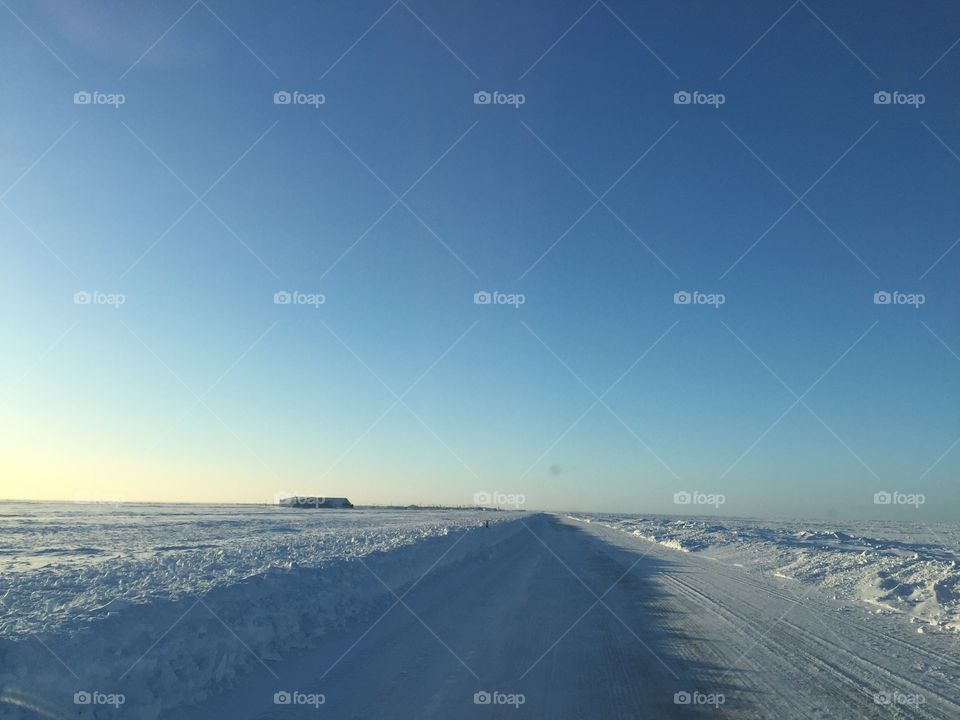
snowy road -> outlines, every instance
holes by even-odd
[[[913,635],[860,607],[843,605],[798,586],[749,576],[741,569],[665,548],[608,529],[547,515],[535,515],[517,524],[517,531],[478,558],[435,569],[411,587],[399,588],[384,607],[324,638],[321,648],[269,662],[230,691],[191,708],[178,708],[169,718],[553,718],[654,718],[710,715],[743,718],[960,717],[960,656],[955,635]],[[475,704],[477,692],[500,693],[492,704]],[[275,704],[276,692],[290,692],[291,704]],[[675,693],[689,693],[691,704],[676,704]],[[322,693],[323,705],[295,704],[309,700]],[[890,704],[876,703],[876,693],[886,694]]]

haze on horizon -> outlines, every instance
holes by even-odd
[[[0,274],[0,496],[10,499],[262,503],[281,493],[347,496],[356,504],[471,504],[477,492],[523,495],[529,509],[956,521],[960,504],[960,325],[960,102],[953,86],[960,69],[960,12],[931,3],[833,7],[824,3],[637,5],[619,2],[443,3],[432,0],[304,5],[287,14],[265,5],[213,1],[104,5],[9,1],[0,10],[3,107],[0,111]],[[721,505],[675,503],[678,491],[724,497]],[[922,504],[875,504],[877,492],[924,498]]]

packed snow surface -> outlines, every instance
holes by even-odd
[[[856,599],[870,604],[880,611],[902,613],[905,621],[919,623],[918,632],[926,626],[960,631],[960,526],[954,524],[893,521],[831,523],[820,521],[785,521],[646,515],[573,513],[569,517],[610,527],[683,552],[693,552],[754,571],[817,586],[843,599]]]

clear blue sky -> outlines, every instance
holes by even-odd
[[[673,493],[683,490],[725,494],[722,514],[957,519],[960,506],[959,326],[960,218],[960,9],[941,3],[759,3],[495,2],[71,3],[6,1],[0,12],[0,152],[2,468],[5,497],[260,501],[286,491],[350,496],[355,502],[470,503],[476,491],[523,493],[530,507],[674,513]],[[875,507],[873,493],[884,490],[926,494],[921,509]],[[721,307],[674,304],[677,291],[724,294]],[[523,294],[522,306],[473,304],[480,290]],[[877,291],[924,294],[923,306],[874,304]],[[277,91],[324,94],[323,105],[274,105]],[[324,294],[321,306],[274,304],[278,291]],[[522,106],[473,103],[477,91],[524,94]],[[724,94],[722,106],[673,103],[679,91]],[[122,306],[74,304],[81,291],[123,295]],[[923,94],[923,105],[874,103],[878,91]],[[73,103],[81,91],[123,94],[123,105]]]

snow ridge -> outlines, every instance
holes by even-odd
[[[652,515],[570,514],[571,519],[600,524],[682,552],[697,552],[721,561],[750,568],[769,575],[815,585],[839,597],[870,603],[880,612],[902,613],[907,621],[919,624],[918,628],[960,630],[960,527],[941,523],[931,526],[911,522],[847,523],[842,528],[831,523],[812,521],[764,521],[745,519],[689,518]]]

